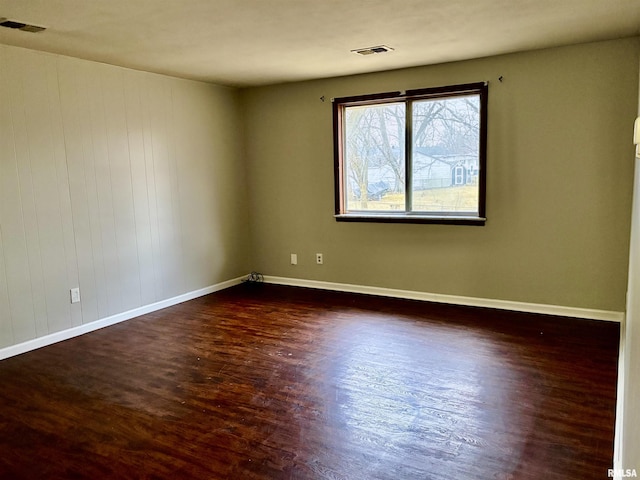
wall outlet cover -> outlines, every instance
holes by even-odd
[[[71,303],[79,303],[80,301],[80,289],[78,288],[72,288],[70,291],[71,299]]]

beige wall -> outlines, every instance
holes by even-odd
[[[270,275],[505,300],[619,311],[625,310],[633,166],[630,161],[629,124],[637,113],[639,42],[637,38],[531,52],[428,67],[259,88],[236,90],[0,45],[0,347],[12,345],[225,281],[254,269]],[[334,217],[331,97],[479,81],[490,80],[487,221],[486,227],[336,223]],[[69,305],[69,288],[81,286],[82,304]],[[325,265],[315,266],[314,253],[325,253]],[[289,266],[289,253],[298,253],[299,265]]]
[[[235,90],[0,45],[0,348],[74,327],[237,277],[249,271],[245,172],[242,157],[239,95]],[[69,288],[80,286],[82,303],[69,305]]]
[[[253,255],[252,268],[270,275],[496,299],[617,311],[625,309],[633,166],[630,161],[629,124],[636,115],[639,43],[637,38],[538,51],[397,71],[249,89],[244,94]],[[337,223],[332,217],[334,208],[331,98],[352,95],[480,81],[489,80],[489,115],[487,223],[485,227],[459,226]],[[325,265],[315,265],[315,252],[324,252]],[[291,267],[288,254],[298,253],[299,265]]]

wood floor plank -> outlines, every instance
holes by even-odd
[[[582,479],[604,479],[612,465],[619,324],[409,301],[269,285],[242,285],[0,362],[0,478],[291,479]]]

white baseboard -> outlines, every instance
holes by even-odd
[[[501,300],[441,294],[377,287],[309,280],[265,275],[263,280],[267,283],[347,292],[425,301],[458,305],[490,308],[551,315],[617,322],[621,322],[625,316],[623,312],[590,309],[552,305]]]
[[[168,299],[134,309],[75,327],[30,340],[25,342],[0,349],[0,360],[14,356],[62,341],[137,317],[218,291],[240,284],[247,276],[243,276],[187,293]]]
[[[264,279],[265,283],[321,289],[425,301],[458,305],[483,307],[588,319],[622,322],[624,316],[623,312],[590,309],[479,298],[376,287],[273,276],[265,275]],[[75,327],[0,349],[0,360],[24,353],[143,315],[240,284],[247,276],[243,276],[184,294]]]

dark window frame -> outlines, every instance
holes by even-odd
[[[405,92],[396,91],[377,94],[333,98],[334,181],[335,193],[335,216],[336,221],[357,222],[402,223],[421,223],[467,225],[486,225],[486,174],[488,84],[484,82],[409,90]],[[461,215],[457,213],[441,212],[434,213],[405,211],[384,213],[359,211],[346,213],[343,147],[344,141],[343,113],[348,106],[376,105],[395,102],[404,102],[408,107],[414,100],[435,99],[469,95],[478,93],[480,101],[478,197],[478,215]],[[405,155],[405,173],[406,177],[405,194],[410,196],[411,184],[411,162],[412,142],[410,121],[407,121],[405,127],[406,142]]]

